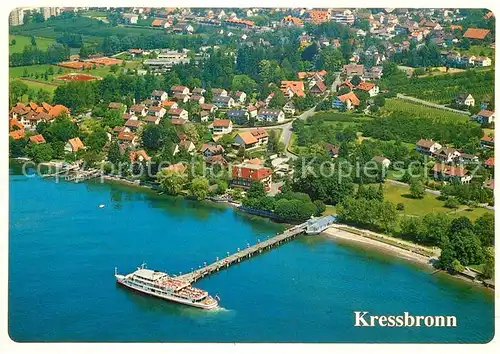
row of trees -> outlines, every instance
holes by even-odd
[[[20,66],[32,65],[41,64],[54,64],[69,59],[70,52],[68,47],[66,45],[58,43],[52,43],[45,51],[40,49],[36,45],[26,46],[21,53],[14,53],[10,54],[9,59],[9,66],[13,67]]]

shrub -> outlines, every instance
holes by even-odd
[[[396,210],[401,211],[403,211],[405,208],[403,203],[398,203],[396,206]]]

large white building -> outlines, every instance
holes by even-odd
[[[10,14],[9,15],[9,25],[12,26],[16,26],[21,25],[23,24],[24,14],[24,10],[20,8],[15,8],[17,9],[12,10]]]
[[[51,17],[55,17],[60,15],[60,8],[58,7],[43,7],[41,8],[40,9],[40,13],[43,14],[45,20],[46,20]]]

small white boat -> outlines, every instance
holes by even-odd
[[[106,206],[104,204],[100,204],[99,207],[99,208],[103,208]]]

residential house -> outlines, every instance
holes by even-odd
[[[487,179],[489,180],[485,180],[485,181],[482,186],[483,186],[483,188],[489,189],[493,191],[494,191],[494,179]]]
[[[493,170],[494,166],[494,157],[489,157],[488,159],[483,162],[483,166],[486,168],[492,168]]]
[[[189,118],[188,111],[184,110],[186,109],[179,108],[175,108],[177,109],[171,109],[168,111],[168,115],[173,119],[177,119],[176,118],[185,120],[186,122]]]
[[[238,147],[242,146],[246,149],[267,144],[268,140],[268,134],[266,130],[261,128],[257,128],[257,129],[249,131],[241,132],[235,136],[233,145]]]
[[[474,106],[475,104],[475,100],[473,96],[471,94],[467,93],[460,93],[455,97],[454,102],[457,106]]]
[[[479,164],[479,159],[476,155],[465,153],[462,151],[460,151],[460,155],[457,160],[458,160],[458,164],[463,165]]]
[[[486,135],[481,138],[480,143],[480,144],[483,148],[487,148],[491,149],[494,148],[494,137],[491,133],[490,135]]]
[[[129,110],[129,113],[137,116],[144,117],[147,115],[148,111],[147,107],[144,105],[132,105]]]
[[[477,56],[472,59],[472,64],[475,66],[483,67],[487,67],[492,65],[492,60],[488,57],[481,56]]]
[[[236,124],[243,125],[248,123],[249,119],[249,114],[246,110],[240,109],[232,109],[227,112],[227,114],[228,118]]]
[[[250,117],[252,118],[256,118],[258,114],[258,109],[257,107],[253,105],[249,105],[247,108],[247,112],[248,112]]]
[[[310,88],[309,92],[314,95],[321,95],[325,93],[327,89],[326,85],[321,80],[317,80],[314,85],[311,87]]]
[[[47,143],[41,133],[36,135],[30,136],[29,140],[31,143],[38,144]]]
[[[168,93],[164,91],[160,90],[154,90],[153,92],[152,90],[151,98],[152,100],[161,101],[159,102],[164,101],[168,99]]]
[[[161,118],[167,113],[166,109],[161,106],[153,106],[149,108],[148,114],[149,116],[153,116]]]
[[[357,89],[368,93],[370,96],[371,97],[377,96],[379,92],[379,88],[375,83],[365,82],[363,81],[356,87]]]
[[[348,64],[343,66],[343,71],[345,75],[347,75],[348,78],[352,78],[353,76],[357,76],[361,77],[364,75],[365,71],[364,65],[352,64]]]
[[[208,111],[210,113],[214,113],[218,108],[215,104],[209,103],[204,103],[200,104],[200,109],[204,111]]]
[[[227,134],[232,132],[232,130],[233,124],[231,120],[227,119],[217,119],[213,121],[212,126],[213,134],[218,135]]]
[[[130,119],[125,122],[124,126],[130,130],[131,131],[137,131],[139,127],[143,124],[143,122],[138,120],[132,120]]]
[[[475,117],[476,121],[482,124],[487,124],[494,123],[495,119],[495,112],[484,109],[477,113]]]
[[[117,137],[117,141],[121,144],[126,144],[131,146],[134,147],[138,144],[138,139],[136,135],[132,132],[124,130],[120,131]]]
[[[161,119],[162,118],[158,116],[154,116],[148,115],[145,120],[146,124],[154,125],[158,125],[160,123]]]
[[[383,68],[380,66],[374,66],[369,69],[366,69],[364,72],[363,77],[366,79],[377,80],[381,78],[383,74]]]
[[[206,143],[204,144],[203,144],[199,151],[200,153],[206,157],[224,154],[225,150],[223,146],[215,143]]]
[[[234,106],[234,100],[232,97],[228,96],[216,95],[218,96],[214,96],[213,100],[215,105],[220,108],[230,108]]]
[[[188,94],[174,93],[172,99],[173,100],[177,102],[187,103],[190,99],[190,96]]]
[[[339,154],[339,147],[331,144],[326,144],[325,148],[327,152],[330,156],[332,158],[337,158]]]
[[[174,94],[182,94],[186,95],[190,93],[190,91],[188,87],[180,85],[175,85],[171,87],[171,93]]]
[[[203,122],[208,122],[210,115],[211,114],[207,111],[201,111],[199,115],[200,115],[200,121]]]
[[[58,105],[60,104],[52,106],[48,112],[49,115],[54,118],[62,114],[70,114],[70,112],[69,108],[68,108],[63,105]]]
[[[25,136],[25,131],[24,129],[20,129],[18,130],[14,130],[9,133],[9,136],[13,138],[14,140],[18,140],[24,138]]]
[[[283,112],[288,116],[292,116],[295,114],[296,110],[295,105],[292,100],[289,100],[283,107]]]
[[[245,188],[249,188],[253,182],[257,181],[263,184],[267,191],[270,187],[272,175],[272,169],[265,167],[261,165],[253,164],[247,162],[243,162],[243,163],[233,166],[232,171],[232,185],[238,187]]]
[[[151,157],[147,154],[145,150],[141,149],[141,150],[130,151],[130,153],[129,157],[131,162],[138,161],[136,162],[141,162],[146,161],[146,162],[151,160]]]
[[[174,101],[162,101],[161,104],[161,106],[165,108],[166,110],[175,109],[179,108],[178,103]]]
[[[461,155],[459,151],[453,148],[441,148],[431,155],[442,162],[446,163],[450,163],[456,161],[460,156]]]
[[[247,95],[245,92],[241,91],[237,91],[232,95],[236,102],[243,103],[246,101]]]
[[[283,111],[278,109],[269,109],[265,108],[267,109],[262,109],[258,111],[257,119],[258,121],[275,122],[283,122],[285,119],[285,115]]]
[[[70,153],[75,153],[80,150],[83,149],[85,149],[85,147],[79,137],[74,137],[76,138],[69,139],[67,143],[66,143],[64,147],[64,151]]]
[[[335,97],[332,102],[332,107],[335,108],[342,110],[350,110],[354,108],[355,107],[359,106],[360,102],[358,98],[353,92],[349,92],[349,93]]]
[[[225,166],[228,164],[226,160],[223,155],[214,155],[212,156],[207,156],[205,159],[205,163],[208,165],[212,166],[216,165]]]
[[[186,140],[181,140],[179,143],[174,146],[173,156],[174,154],[174,156],[182,150],[190,154],[193,154],[194,149],[195,151],[195,146],[192,141]]]
[[[418,152],[423,153],[430,155],[433,154],[442,148],[442,145],[437,142],[432,140],[433,139],[420,139],[416,144],[416,148],[414,149]]]
[[[138,15],[130,13],[124,13],[126,14],[122,14],[122,18],[125,24],[137,24],[139,17]]]
[[[431,173],[435,179],[438,179],[450,182],[451,181],[457,181],[462,184],[471,182],[472,177],[465,168],[458,166],[452,166],[440,163],[434,165],[431,171]]]
[[[212,92],[213,96],[228,96],[228,94],[227,90],[219,88],[212,88]]]
[[[187,166],[180,162],[179,163],[173,164],[167,167],[166,169],[170,171],[174,171],[181,174],[184,174],[187,169]]]
[[[122,104],[123,103],[112,102],[108,104],[108,109],[114,109],[119,110],[122,114],[125,113],[126,109],[126,105]]]
[[[288,98],[292,98],[293,96],[304,97],[305,95],[304,89],[305,90],[303,81],[281,81],[280,91],[283,92],[284,96]]]
[[[374,161],[378,164],[380,165],[385,169],[389,168],[391,161],[387,158],[383,156],[375,156],[371,159]]]
[[[196,103],[200,105],[205,103],[205,97],[201,95],[195,94],[188,99],[191,101]]]
[[[204,95],[206,91],[204,88],[195,88],[192,90],[192,94],[195,95]]]

